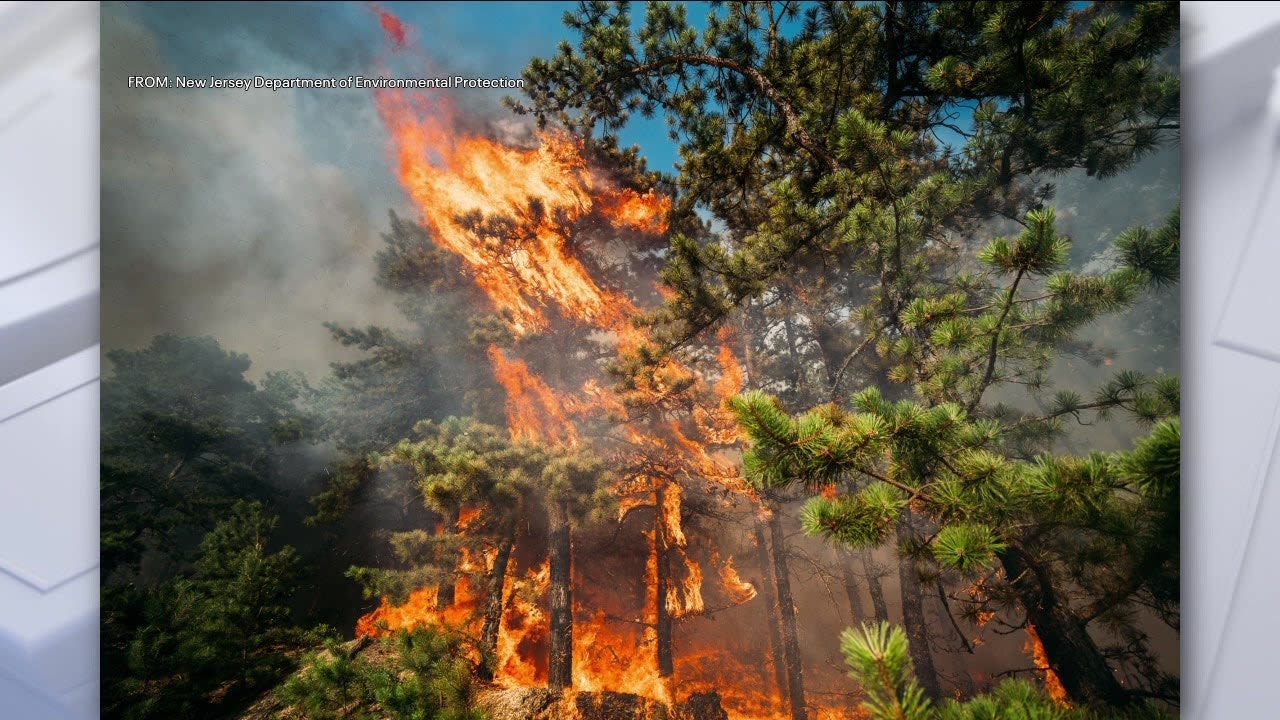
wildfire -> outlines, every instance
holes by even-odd
[[[638,643],[632,634],[618,632],[615,623],[600,610],[593,614],[575,617],[574,689],[581,691],[596,692],[605,690],[633,694],[670,704],[674,698],[667,680],[659,676],[648,663],[637,662],[636,653]]]
[[[626,188],[619,192],[602,194],[599,200],[599,208],[601,213],[619,227],[628,227],[651,234],[660,235],[667,231],[666,213],[669,209],[670,201],[664,196],[656,194],[652,189],[642,194]]]
[[[378,91],[374,102],[389,133],[395,171],[435,244],[460,258],[471,278],[519,339],[554,333],[566,325],[612,339],[622,351],[641,348],[647,336],[630,322],[640,311],[624,292],[598,283],[585,250],[594,232],[615,237],[665,234],[672,200],[660,193],[620,187],[587,161],[582,143],[561,132],[543,131],[511,143],[461,129],[448,98],[426,92]],[[636,508],[653,507],[654,524],[641,534],[651,545],[635,581],[645,583],[634,617],[611,616],[575,589],[573,612],[573,690],[628,692],[668,704],[676,700],[672,678],[656,671],[659,615],[685,622],[706,611],[703,572],[683,526],[684,480],[711,481],[760,506],[729,456],[741,438],[724,400],[742,391],[747,376],[732,350],[732,332],[720,335],[719,375],[712,383],[676,359],[665,357],[639,379],[626,400],[590,378],[572,390],[547,381],[513,350],[491,345],[487,352],[494,376],[505,391],[507,426],[513,439],[577,446],[583,420],[608,418],[614,431],[611,462],[618,470],[619,524]],[[718,690],[735,719],[783,717],[781,696],[762,685],[742,682],[761,673],[741,659],[759,656],[744,638],[699,638],[684,632],[674,668],[681,696],[702,690]],[[496,685],[531,686],[547,684],[549,565],[545,560],[518,578],[513,574],[503,581],[504,604],[497,641]],[[452,606],[439,610],[434,586],[415,591],[404,605],[383,604],[358,622],[357,632],[370,634],[434,623],[476,632],[482,620],[486,593],[461,572]],[[756,598],[758,588],[740,577],[731,556],[723,564],[713,555],[720,582],[706,591],[723,593],[735,611]],[[678,394],[690,420],[638,418],[634,406],[655,407]],[[379,19],[397,52],[408,51],[404,25],[380,8]],[[658,595],[659,562],[667,578],[665,598]],[[459,531],[466,533],[475,511],[459,517]],[[486,550],[478,567],[492,568],[493,550]]]
[[[1065,708],[1070,707],[1067,691],[1062,684],[1060,679],[1049,663],[1047,653],[1041,640],[1034,626],[1029,621],[1026,625],[1027,641],[1025,650],[1032,654],[1033,660],[1037,668],[1043,671],[1046,691],[1056,704]]]
[[[720,572],[722,587],[734,603],[739,604],[748,602],[757,595],[757,590],[753,584],[742,580],[735,566],[731,555],[721,567]]]
[[[514,147],[488,138],[462,133],[450,127],[450,113],[420,113],[433,104],[415,92],[381,91],[375,96],[378,110],[393,137],[400,179],[438,245],[459,255],[497,310],[511,313],[513,330],[523,335],[549,326],[543,306],[553,303],[568,317],[608,329],[621,329],[636,312],[626,297],[601,289],[569,246],[570,227],[600,202],[599,212],[620,227],[655,233],[664,232],[671,201],[666,196],[598,186],[583,155],[581,143],[553,130],[538,134],[534,147]]]
[[[479,619],[478,611],[483,600],[483,593],[476,591],[472,586],[471,578],[464,574],[455,585],[455,598],[453,603],[444,608],[437,608],[438,587],[434,586],[423,587],[412,592],[405,603],[394,606],[384,597],[379,607],[357,620],[356,635],[378,636],[397,630],[409,630],[424,626],[442,626],[473,630]],[[484,553],[478,558],[464,547],[459,569],[463,573],[474,573],[486,568],[492,561],[492,554]]]
[[[541,598],[546,594],[550,581],[550,563],[545,561],[538,567],[530,571],[523,580],[517,580],[515,591],[508,594],[509,600],[504,612],[498,638],[496,682],[504,687],[544,685],[547,678],[545,663],[540,660],[545,655],[534,650],[546,642],[549,623]]]
[[[506,407],[508,426],[513,438],[517,440],[547,440],[577,445],[577,435],[568,418],[561,400],[542,379],[531,372],[527,364],[522,359],[509,359],[498,346],[489,346],[488,353],[496,378],[506,391],[507,396]]]

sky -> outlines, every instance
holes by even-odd
[[[104,346],[139,347],[160,331],[215,336],[228,348],[251,355],[256,375],[267,369],[296,368],[317,381],[333,360],[350,358],[330,338],[322,322],[396,324],[394,300],[373,284],[373,260],[390,211],[415,216],[390,167],[386,135],[367,90],[200,91],[128,89],[126,78],[132,75],[319,77],[377,74],[375,62],[387,46],[376,16],[362,3],[103,3],[102,61]],[[388,3],[388,8],[417,30],[432,69],[397,68],[395,75],[517,77],[533,56],[549,56],[569,33],[560,20],[573,3]],[[626,129],[623,144],[639,144],[653,167],[670,170],[677,154],[661,119],[654,119]],[[512,121],[500,100],[512,90],[457,90],[455,98],[469,114]]]

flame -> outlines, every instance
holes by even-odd
[[[611,193],[603,193],[598,199],[600,212],[617,226],[628,227],[647,233],[657,235],[665,234],[667,230],[666,214],[669,210],[670,202],[666,197],[655,193],[652,189],[643,194],[625,188],[620,191]]]
[[[547,667],[542,660],[546,655],[533,650],[547,642],[550,623],[545,604],[536,600],[545,596],[550,584],[550,563],[545,559],[540,566],[528,572],[524,579],[515,581],[515,592],[509,593],[500,628],[498,641],[495,680],[499,685],[510,687],[544,685],[547,679]]]
[[[357,620],[356,635],[382,636],[397,630],[409,630],[423,626],[442,626],[460,628],[478,631],[479,613],[484,594],[473,589],[470,576],[462,575],[455,584],[455,602],[446,608],[437,608],[438,586],[429,586],[413,591],[403,605],[393,605],[384,596],[378,608]],[[483,568],[467,548],[463,548],[459,569],[464,573],[474,572]]]
[[[575,617],[574,690],[591,692],[608,691],[634,694],[668,704],[672,703],[674,695],[667,680],[660,677],[649,663],[636,662],[636,649],[640,644],[656,648],[656,639],[649,629],[642,630],[637,638],[635,632],[619,632],[602,610],[584,617],[580,615]]]
[[[761,657],[759,632],[724,637],[723,626],[698,617],[707,612],[703,571],[682,522],[685,482],[713,482],[767,514],[737,469],[738,427],[723,401],[741,392],[747,378],[732,349],[733,333],[723,329],[716,359],[720,371],[712,382],[676,358],[664,355],[642,373],[624,396],[607,389],[596,379],[548,382],[511,348],[489,346],[487,353],[496,381],[505,390],[507,427],[513,439],[576,446],[587,434],[582,423],[608,420],[610,464],[616,469],[620,524],[635,507],[655,507],[655,523],[641,533],[649,549],[633,568],[645,584],[620,614],[625,587],[593,588],[575,571],[573,690],[633,693],[668,705],[697,691],[717,690],[734,720],[787,718],[780,695],[765,683],[748,682],[762,671],[745,659]],[[430,91],[376,91],[374,104],[389,134],[392,165],[435,245],[458,256],[469,276],[520,341],[575,329],[606,338],[624,352],[643,348],[649,337],[631,322],[642,311],[624,291],[604,285],[592,275],[591,241],[666,234],[672,199],[652,189],[642,192],[618,186],[607,172],[589,165],[583,142],[555,130],[533,132],[517,143],[463,130],[449,97]],[[496,650],[495,684],[502,686],[545,686],[547,679],[549,564],[545,559],[519,576],[511,569],[503,585],[504,607]],[[466,555],[453,606],[437,610],[434,587],[418,589],[404,605],[392,606],[387,600],[357,623],[357,632],[378,633],[430,623],[478,633],[485,592],[473,588],[465,572],[491,568],[495,551],[488,547],[477,557]],[[740,578],[731,556],[723,563],[711,556],[721,582],[705,590],[712,597],[723,594],[741,624],[758,623],[755,585]],[[673,677],[660,677],[657,670],[657,624],[660,606],[681,623]],[[373,6],[396,55],[421,59],[404,24],[389,12]],[[665,556],[672,574],[666,598],[657,597],[658,561]],[[477,511],[463,510],[458,531],[469,533]],[[656,290],[665,299],[675,295],[660,283]],[[646,415],[655,406],[677,410]]]
[[[721,584],[726,593],[735,604],[743,604],[757,596],[757,590],[753,584],[742,580],[734,564],[733,556],[729,556],[721,567],[720,572]]]
[[[457,523],[459,531],[466,531],[469,527],[471,523],[481,516],[481,509],[476,507],[464,507],[460,509]],[[490,558],[489,564],[492,565],[492,558]]]
[[[717,358],[722,371],[721,376],[715,386],[716,396],[722,400],[738,395],[742,390],[745,384],[745,374],[728,343],[722,341]]]
[[[1031,652],[1035,666],[1043,671],[1046,691],[1056,704],[1067,709],[1071,706],[1068,699],[1068,695],[1057,674],[1051,667],[1046,650],[1034,626],[1029,621],[1026,625],[1027,641],[1025,651]]]
[[[512,327],[519,335],[547,328],[549,321],[542,308],[553,303],[568,317],[600,327],[616,329],[626,326],[637,310],[625,296],[599,288],[569,246],[570,227],[602,199],[601,213],[620,227],[659,233],[665,231],[670,199],[654,194],[600,187],[587,167],[580,142],[554,130],[538,133],[536,147],[521,148],[451,129],[449,112],[420,115],[419,110],[433,101],[405,91],[379,91],[375,96],[379,113],[392,134],[400,179],[438,245],[459,255],[497,310],[510,313]]]
[[[568,418],[562,402],[542,379],[532,373],[526,363],[520,359],[509,359],[499,347],[492,345],[487,350],[496,377],[507,393],[506,409],[509,430],[514,440],[548,440],[576,445],[577,435]]]
[[[393,40],[394,44],[397,49],[403,47],[405,43],[405,29],[398,17],[385,10],[378,9],[380,24],[389,37]]]

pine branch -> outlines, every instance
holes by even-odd
[[[1006,302],[993,332],[993,336],[988,354],[987,367],[984,377],[973,398],[965,409],[970,413],[974,411],[991,382],[995,369],[998,353],[999,342],[1004,322],[1012,308],[1018,286],[1025,272],[1023,268],[1019,269],[1009,290]]]
[[[801,122],[797,112],[767,77],[756,68],[745,66],[735,61],[707,54],[693,53],[678,53],[631,68],[627,74],[638,76],[673,65],[709,66],[731,71],[741,76],[757,87],[761,92],[782,114],[788,130],[795,138],[797,143],[825,166],[828,171],[834,173],[842,168],[833,156],[815,142]]]
[[[945,613],[962,644],[963,649],[970,654],[974,654],[974,649],[967,639],[966,635],[961,629],[956,621],[945,592],[940,581],[937,581],[935,586],[939,600],[943,604]]]
[[[857,346],[848,356],[844,361],[833,379],[831,389],[831,399],[834,403],[838,398],[838,389],[848,368],[854,359],[858,357],[865,348],[878,338],[878,333],[870,333],[864,341]]]

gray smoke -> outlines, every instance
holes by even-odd
[[[160,332],[215,336],[228,348],[251,355],[256,368],[298,368],[315,378],[342,354],[320,323],[387,323],[396,320],[391,298],[373,284],[372,259],[389,206],[407,213],[406,202],[385,167],[385,137],[367,94],[338,91],[252,91],[128,89],[127,76],[215,73],[207,68],[180,68],[162,58],[161,39],[118,6],[103,11],[102,62],[102,134],[103,346],[136,347]],[[331,73],[291,61],[266,61],[253,74],[314,76]],[[258,42],[252,34],[232,34],[243,49]],[[261,46],[244,52],[260,58],[280,57]],[[317,154],[307,141],[321,145]]]

